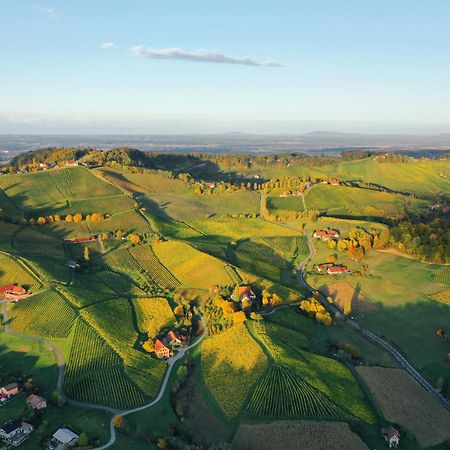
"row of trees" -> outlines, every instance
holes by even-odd
[[[64,218],[57,214],[45,216],[40,216],[37,218],[33,218],[29,219],[29,225],[43,225],[49,223],[58,223],[62,221],[69,223],[72,222],[79,223],[84,220],[88,222],[98,222],[104,219],[103,214],[97,213],[88,214],[84,216],[80,213],[74,214],[67,214]]]

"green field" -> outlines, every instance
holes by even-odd
[[[0,178],[0,187],[17,209],[32,217],[36,216],[35,212],[49,213],[53,212],[64,211],[68,204],[75,200],[83,200],[95,197],[118,196],[121,192],[109,184],[102,182],[87,170],[83,168],[74,167],[35,173],[12,175]]]

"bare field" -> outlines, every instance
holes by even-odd
[[[405,371],[401,369],[391,369],[379,367],[361,367],[356,368],[357,372],[366,384],[371,394],[387,420],[400,425],[413,434],[420,446],[424,448],[440,444],[450,439],[450,413],[430,394],[426,391]]]
[[[347,283],[342,281],[329,285],[320,286],[319,290],[323,295],[332,297],[335,303],[344,311],[346,302],[351,302],[351,310],[358,313],[364,313],[372,310],[376,307],[368,298],[364,296],[356,289]]]
[[[339,422],[284,421],[279,421],[270,423],[254,425],[246,424],[240,425],[233,441],[232,446],[232,450],[267,450],[279,449],[300,450],[368,450],[367,446],[363,442],[356,434],[351,431],[348,424]]]

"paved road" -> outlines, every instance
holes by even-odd
[[[201,336],[199,336],[195,342],[179,351],[176,355],[168,360],[167,367],[159,392],[156,398],[149,403],[140,407],[127,410],[116,409],[105,406],[84,402],[77,401],[66,397],[64,393],[63,388],[65,369],[65,363],[63,355],[53,343],[49,342],[42,338],[21,333],[15,331],[10,328],[9,313],[6,303],[2,303],[2,312],[5,332],[11,335],[39,342],[45,345],[54,353],[58,368],[58,376],[56,389],[69,404],[86,408],[106,411],[113,414],[114,416],[119,415],[124,416],[141,411],[153,406],[160,401],[164,394],[167,387],[172,370],[177,361],[183,358],[187,351],[198,345],[202,341],[206,334],[207,327],[204,317],[200,315],[204,330]],[[107,448],[114,444],[116,439],[116,433],[113,423],[114,417],[110,423],[110,431],[111,435],[110,440],[104,445],[96,448],[93,450],[102,450]]]
[[[172,370],[176,362],[183,358],[186,352],[196,346],[202,341],[206,334],[207,328],[205,320],[201,315],[201,319],[203,323],[204,330],[201,336],[191,345],[180,350],[177,355],[173,357],[168,360],[168,365],[163,381],[161,385],[160,390],[156,398],[151,402],[143,406],[128,410],[122,411],[119,413],[122,417],[127,415],[141,411],[153,406],[160,401],[164,394],[167,387]],[[110,432],[111,436],[109,441],[105,444],[99,447],[94,448],[93,450],[103,450],[108,448],[115,443],[116,437],[116,430],[114,426],[114,417],[110,423]]]
[[[354,320],[344,316],[337,306],[329,302],[324,295],[320,295],[319,299],[325,308],[334,315],[340,314],[346,323],[358,331],[368,340],[387,351],[400,365],[405,370],[411,375],[450,412],[450,402],[443,397],[407,360],[399,351],[388,342],[360,325]],[[297,273],[297,279],[302,286],[310,292],[316,291],[306,282],[304,276],[304,267],[314,255],[316,251],[312,242],[311,234],[307,236],[309,251],[309,256],[299,265]]]

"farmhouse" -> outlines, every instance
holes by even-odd
[[[167,359],[173,355],[173,353],[171,349],[167,346],[159,339],[157,339],[154,346],[154,350],[156,355],[159,359]]]
[[[90,237],[85,237],[69,238],[65,238],[64,241],[65,242],[67,243],[78,244],[82,243],[95,241],[97,238],[97,236],[88,236]]]
[[[44,398],[34,394],[32,394],[27,398],[26,402],[28,406],[34,410],[39,410],[43,409],[47,407],[47,403],[45,399]]]
[[[332,267],[335,265],[332,263],[324,263],[316,265],[316,270],[320,272],[323,270],[327,270],[327,269]]]
[[[390,425],[389,427],[381,429],[381,433],[384,438],[389,445],[389,448],[397,448],[400,438],[400,432]]]
[[[16,446],[20,445],[28,436],[33,430],[33,426],[27,422],[23,422],[19,420],[9,420],[0,427],[0,438],[2,438],[4,442],[11,445]]]
[[[77,445],[79,437],[78,435],[67,428],[60,428],[53,434],[53,438],[57,443],[62,445],[66,447],[73,447]]]
[[[27,296],[27,292],[23,287],[15,285],[9,284],[11,285],[5,285],[0,287],[0,297],[1,297],[13,300],[18,300]]]
[[[250,302],[256,299],[256,295],[252,290],[250,286],[239,286],[238,289],[238,300],[241,302],[246,301],[250,301]]]
[[[320,239],[324,241],[326,241],[339,237],[339,233],[337,230],[331,229],[329,230],[318,230],[314,231],[313,236],[315,238]]]
[[[349,269],[345,266],[332,266],[327,269],[327,273],[330,275],[335,275],[351,273]]]
[[[183,340],[182,336],[175,332],[171,330],[167,335],[167,341],[170,347],[179,347],[182,345],[183,341]]]
[[[19,387],[17,383],[10,383],[0,388],[0,394],[2,394],[6,396],[8,398],[18,394],[19,390]]]

